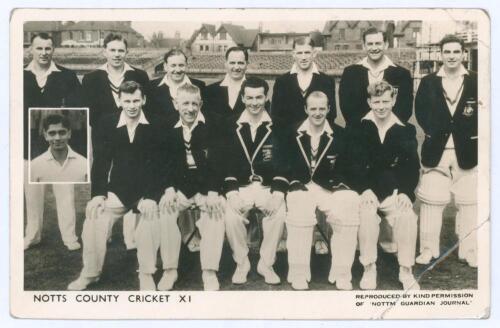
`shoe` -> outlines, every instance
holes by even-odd
[[[347,275],[335,278],[333,274],[333,272],[331,269],[328,279],[329,283],[334,284],[336,285],[337,289],[342,290],[352,290],[353,288],[350,278],[349,279]]]
[[[376,289],[376,284],[377,274],[376,263],[372,263],[364,267],[364,272],[362,278],[360,282],[360,288],[364,290],[372,290]]]
[[[474,251],[470,251],[466,253],[465,259],[466,261],[469,266],[473,268],[477,268],[478,267],[477,262],[477,255]]]
[[[139,277],[140,289],[142,291],[156,291],[156,287],[152,274],[149,274],[139,273]]]
[[[411,268],[407,268],[402,266],[400,267],[399,276],[399,280],[403,285],[403,289],[406,290],[420,290],[420,287],[418,283],[415,279],[412,273]]]
[[[232,283],[235,284],[242,284],[246,283],[247,279],[248,272],[250,271],[250,263],[248,257],[246,257],[242,264],[238,264],[234,273],[232,277]]]
[[[279,277],[275,272],[272,267],[270,267],[266,266],[262,260],[259,260],[257,267],[257,272],[264,277],[266,283],[269,284],[276,285],[274,284],[279,284],[281,281]]]
[[[91,284],[98,282],[100,277],[99,276],[95,277],[85,277],[81,275],[80,274],[79,278],[72,282],[68,285],[67,290],[74,291],[81,291],[87,289],[87,287]]]
[[[324,255],[329,253],[328,245],[327,245],[325,241],[321,240],[319,240],[315,242],[315,247],[314,245],[315,250],[315,254],[320,255]]]
[[[416,263],[421,264],[428,264],[432,261],[433,257],[432,252],[428,249],[426,247],[416,259]]]
[[[163,274],[162,278],[158,284],[158,288],[156,288],[160,291],[167,291],[172,289],[178,277],[177,269],[166,269]]]
[[[215,291],[219,290],[219,283],[218,279],[214,270],[203,270],[202,273],[202,278],[204,286],[204,290],[207,291]]]
[[[301,275],[297,275],[292,279],[291,284],[293,289],[296,290],[307,290],[309,289],[308,282],[305,276]]]
[[[81,249],[81,247],[80,243],[76,241],[77,242],[73,242],[65,245],[69,251],[73,251]]]

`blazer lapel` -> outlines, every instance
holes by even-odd
[[[107,99],[102,103],[106,103],[111,104],[113,108],[112,112],[115,112],[119,110],[118,106],[116,105],[110,85],[110,81],[106,72],[102,70],[98,70],[101,75],[100,81],[102,81],[102,85],[100,89],[101,91],[102,89],[102,100]]]
[[[442,77],[436,75],[436,81],[437,87],[436,89],[438,94],[437,95],[441,104],[440,108],[444,108],[443,109],[451,120],[451,116],[452,117],[446,100],[444,95],[445,93],[442,82]]]
[[[254,148],[252,155],[252,161],[253,161],[264,144],[270,135],[272,131],[271,129],[272,123],[273,122],[263,122],[265,123],[261,124],[257,130],[257,131],[254,144],[258,146]]]
[[[474,87],[475,86],[471,85],[471,80],[469,75],[465,75],[464,77],[463,84],[463,89],[459,100],[455,111],[453,117],[457,117],[457,116],[462,114],[464,110],[465,104],[467,100],[468,95],[470,88]]]
[[[326,132],[322,134],[320,138],[320,142],[318,148],[318,153],[320,154],[317,160],[316,164],[312,173],[311,176],[314,175],[314,174],[316,170],[319,166],[326,153],[330,146],[333,140],[333,135],[330,133],[326,133]]]
[[[300,149],[304,159],[309,169],[310,172],[311,169],[311,165],[310,160],[311,150],[310,139],[309,135],[305,133],[302,131],[298,131],[298,134],[296,138],[299,148]]]
[[[252,157],[251,157],[253,153],[252,149],[253,143],[251,139],[251,137],[250,128],[248,124],[244,124],[237,122],[237,126],[236,133],[237,135],[244,152],[246,157],[250,164],[252,161]]]

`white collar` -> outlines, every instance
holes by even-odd
[[[395,124],[402,126],[405,126],[393,112],[391,112],[389,119],[389,123],[385,126],[390,127],[391,127]],[[374,112],[370,110],[362,119],[363,120],[368,120],[373,122],[377,127],[378,128],[375,117],[373,113]]]
[[[45,73],[47,75],[51,74],[53,72],[60,72],[60,69],[58,68],[57,67],[53,61],[52,60],[48,69]],[[34,74],[36,75],[34,68],[34,63],[32,60],[27,66],[25,69],[26,71],[30,71]]]
[[[460,65],[459,71],[459,75],[469,75],[469,73],[467,69],[462,65]],[[448,76],[444,70],[444,65],[443,67],[442,65],[437,74],[438,77],[448,77]]]
[[[311,125],[309,121],[309,119],[306,119],[300,126],[297,130],[298,131],[305,131],[308,135],[312,136],[313,135]],[[325,133],[332,134],[333,132],[329,123],[328,120],[325,120],[325,125],[324,123],[323,129],[319,135],[321,135]]]
[[[245,109],[237,121],[237,123],[243,123],[254,124],[250,119],[250,115]],[[264,122],[272,122],[271,118],[265,109],[263,109],[263,113],[258,123],[258,125],[262,124]]]
[[[65,163],[68,159],[73,158],[73,159],[78,157],[77,154],[69,145],[67,145],[68,149],[68,152],[65,161]],[[42,155],[45,160],[50,161],[54,160],[55,162],[55,159],[49,147],[47,151]]]
[[[382,60],[383,60],[381,64],[378,66],[377,70],[380,71],[387,69],[390,66],[396,67],[396,65],[391,61],[393,60],[389,59],[386,55],[384,55]],[[363,66],[369,70],[371,70],[373,69],[368,62],[368,57],[365,57],[356,64],[361,65]]]
[[[312,74],[319,74],[319,71],[315,63],[313,61],[311,70]],[[298,74],[299,71],[296,64],[294,63],[290,71],[290,74]]]
[[[118,123],[116,127],[119,128],[125,125],[126,125],[126,114],[125,114],[122,109]],[[137,124],[145,124],[145,125],[149,124],[149,123],[145,116],[143,111],[141,111],[139,119],[137,122]]]
[[[243,77],[239,82],[235,82],[230,78],[228,74],[226,74],[224,78],[220,84],[220,86],[226,86],[226,87],[230,85],[240,85],[246,80],[246,76]]]
[[[123,74],[128,71],[132,71],[134,70],[128,63],[124,62],[124,67]],[[108,65],[109,64],[105,63],[97,68],[97,69],[102,70],[108,73],[109,75]]]
[[[168,78],[166,73],[162,80],[159,84],[158,86],[165,85],[171,88],[177,86],[169,79]],[[180,86],[186,84],[192,84],[192,83],[188,76],[185,74],[182,82],[177,85]]]
[[[191,130],[198,125],[199,122],[205,123],[205,118],[202,112],[200,111],[199,111],[194,123],[193,124],[191,128]],[[175,125],[174,128],[176,128],[183,127],[184,125],[181,118],[180,117],[178,121]]]

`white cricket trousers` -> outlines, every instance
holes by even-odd
[[[43,226],[43,218],[45,202],[45,184],[28,184],[28,161],[24,160],[24,187],[26,207],[27,221],[25,232],[25,243],[31,244],[35,244],[41,241],[41,237]],[[74,184],[53,184],[52,187],[55,198],[56,204],[58,224],[64,245],[68,245],[77,242],[78,239],[75,233],[75,226],[76,218],[74,196]]]
[[[287,233],[287,244],[289,268],[288,281],[292,281],[295,275],[305,277],[309,282],[311,278],[310,263],[311,246],[314,226],[317,222],[316,215],[316,208],[323,212],[327,217],[327,222],[331,225],[333,232],[331,240],[332,264],[330,273],[331,281],[335,281],[339,277],[351,278],[351,269],[355,254],[357,243],[357,236],[359,224],[359,195],[353,190],[344,190],[331,192],[312,182],[306,185],[307,191],[302,190],[290,192],[287,196],[287,206],[288,210],[286,219]]]
[[[423,172],[417,192],[417,196],[422,202],[420,209],[420,251],[427,249],[431,251],[433,257],[437,258],[440,254],[440,237],[444,208],[451,200],[451,194],[453,194],[458,211],[455,220],[455,230],[459,239],[459,258],[465,259],[468,253],[477,254],[477,235],[475,229],[477,225],[477,168],[466,170],[459,168],[454,149],[445,149],[437,168],[423,168]]]
[[[101,274],[107,250],[107,241],[111,235],[113,226],[116,221],[124,216],[130,209],[110,201],[109,196],[106,201],[104,210],[94,219],[86,218],[84,222],[82,235],[83,247],[83,251],[82,255],[83,261],[83,267],[81,275],[85,277],[97,277]],[[139,272],[153,274],[156,270],[156,257],[159,241],[159,233],[157,227],[158,218],[147,220],[141,218],[140,213],[139,216],[138,224],[135,230],[135,238],[137,245],[137,256],[139,264]]]
[[[182,240],[180,230],[178,224],[178,220],[183,211],[189,210],[196,207],[200,210],[200,217],[196,224],[201,236],[200,245],[200,258],[202,270],[213,270],[218,271],[223,246],[225,226],[223,218],[211,218],[206,211],[206,195],[197,194],[189,199],[181,192],[177,190],[177,195],[179,210],[172,214],[160,212],[159,216],[160,250],[163,265],[163,269],[177,269],[179,260],[180,249]]]
[[[392,253],[397,253],[399,265],[407,267],[412,267],[415,262],[415,255],[417,235],[417,216],[412,209],[401,211],[397,208],[397,195],[395,194],[386,198],[378,207],[374,206],[361,206],[360,211],[359,245],[360,253],[360,262],[365,266],[376,262],[377,258],[377,242],[385,252]],[[382,220],[377,213],[377,209],[382,215]]]
[[[285,204],[283,204],[272,217],[266,216],[262,219],[263,237],[260,249],[260,258],[266,266],[270,267],[274,264],[276,257],[276,250],[284,229],[284,222],[286,213]],[[238,264],[242,264],[248,255],[247,232],[244,220],[248,217],[248,212],[243,214],[237,213],[227,202],[225,220],[227,238],[233,253],[233,259]],[[260,182],[256,182],[244,187],[240,187],[238,192],[246,208],[256,207],[260,210],[264,209],[271,196],[270,188],[263,186]]]

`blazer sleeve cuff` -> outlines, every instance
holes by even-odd
[[[233,191],[238,191],[239,189],[239,185],[238,180],[234,177],[226,177],[224,181],[224,188],[226,195],[230,192]]]
[[[289,186],[289,182],[286,178],[279,176],[275,177],[274,176],[271,186],[271,192],[275,192],[275,191],[284,193],[288,190]]]

